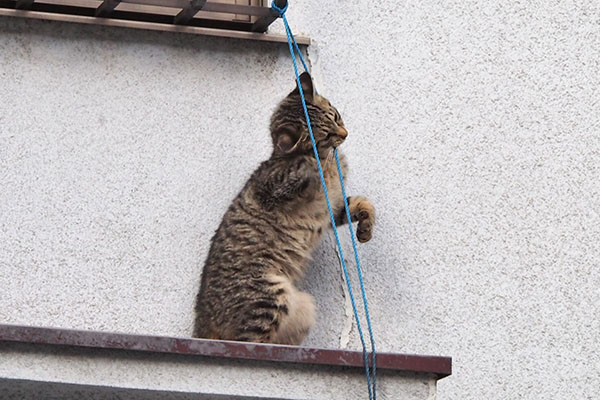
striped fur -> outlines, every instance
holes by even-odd
[[[211,246],[204,268],[196,305],[194,336],[204,338],[298,345],[303,341],[314,322],[315,308],[313,297],[295,288],[295,283],[302,278],[313,250],[320,241],[323,231],[331,226],[299,94],[297,88],[279,104],[272,118],[270,127],[274,147],[272,155],[257,168],[230,206],[211,241]],[[346,223],[342,194],[337,178],[335,162],[331,162],[333,147],[342,144],[347,134],[339,113],[325,98],[315,93],[310,76],[305,72],[301,77],[301,87],[307,100],[309,113],[337,223]],[[357,237],[362,243],[370,240],[375,220],[373,205],[363,197],[349,197],[352,220],[358,222]],[[344,173],[347,169],[346,159],[341,156]]]

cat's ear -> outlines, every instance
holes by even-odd
[[[315,90],[312,78],[308,72],[303,72],[300,76],[300,82],[304,95],[307,100],[312,100],[315,95]],[[298,85],[295,90],[291,94],[299,94],[299,90]]]
[[[299,144],[301,133],[297,128],[291,125],[283,125],[276,129],[275,135],[276,139],[275,145],[278,151],[285,154],[291,152]]]

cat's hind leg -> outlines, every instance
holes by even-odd
[[[315,307],[313,298],[309,294],[299,291],[287,277],[274,274],[268,277],[271,296],[248,302],[253,305],[245,311],[243,320],[238,325],[234,336],[222,335],[221,339],[230,340],[293,345],[299,345],[306,337],[315,320]],[[261,291],[263,296],[266,294]]]
[[[279,299],[285,306],[281,308],[285,311],[280,313],[278,323],[271,335],[271,343],[294,345],[300,345],[307,336],[309,331],[315,323],[315,306],[313,297],[307,293],[298,290],[289,279],[277,276],[272,278],[278,281],[279,290],[281,293]]]
[[[283,316],[277,330],[273,336],[273,342],[278,344],[299,345],[304,341],[315,321],[315,307],[313,297],[306,293],[294,289],[294,292],[288,298],[288,303],[289,311],[287,315]]]

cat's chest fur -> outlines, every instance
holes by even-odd
[[[308,223],[314,224],[316,228],[328,226],[331,221],[325,197],[325,193],[320,179],[318,180],[315,196],[297,209],[298,217],[302,218]],[[330,160],[328,161],[322,161],[323,176],[327,187],[327,193],[334,215],[341,204],[343,207],[343,196],[337,170],[335,163]],[[343,165],[343,171],[345,174],[345,162]]]
[[[299,227],[292,230],[298,246],[302,250],[298,252],[304,257],[306,262],[311,257],[311,253],[320,241],[323,233],[331,224],[331,218],[329,213],[321,181],[320,178],[316,184],[317,188],[313,197],[302,204],[289,217],[290,222],[294,223]],[[323,174],[327,188],[327,192],[332,210],[335,216],[340,212],[340,208],[343,207],[343,196],[338,176],[337,168],[335,163],[330,159],[322,162]],[[343,169],[346,170],[344,158]]]
[[[324,192],[317,168],[315,158],[309,160],[312,169],[311,182],[312,188],[307,189],[311,193],[305,196],[301,194],[287,206],[275,207],[269,210],[264,210],[265,216],[275,224],[274,230],[278,229],[282,231],[274,234],[275,241],[271,250],[275,253],[284,254],[287,260],[279,265],[280,271],[294,280],[302,276],[314,249],[319,243],[324,231],[331,225],[331,218],[328,210]],[[334,216],[343,210],[343,196],[339,180],[336,162],[331,157],[327,160],[322,160],[323,175],[327,186],[327,191]],[[345,156],[339,155],[343,173],[347,170]]]

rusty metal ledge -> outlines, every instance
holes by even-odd
[[[62,346],[69,346],[102,349],[111,349],[146,352],[202,356],[226,359],[238,359],[303,364],[326,365],[330,366],[364,368],[362,352],[352,351],[250,343],[158,336],[138,335],[104,332],[24,326],[0,324],[0,341]],[[452,359],[448,357],[413,355],[386,353],[377,353],[377,370],[389,370],[401,372],[431,374],[440,379],[452,374]]]

